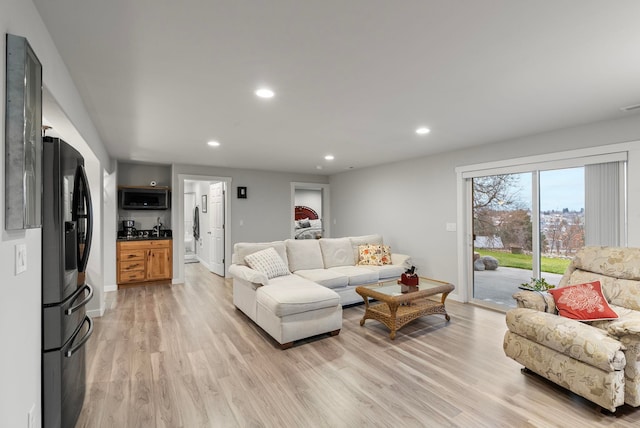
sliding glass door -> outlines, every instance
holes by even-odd
[[[491,175],[472,178],[473,234],[473,298],[499,306],[508,305],[514,290],[513,284],[532,276],[533,264],[533,232],[531,215],[534,209],[532,202],[532,172],[524,173]]]
[[[511,296],[520,284],[528,282],[534,278],[544,278],[548,283],[557,285],[576,251],[585,245],[619,245],[624,219],[621,214],[624,210],[624,194],[620,191],[624,186],[624,162],[611,162],[602,164],[551,169],[536,168],[530,171],[504,174],[480,175],[470,178],[472,207],[473,247],[471,298],[475,301],[498,308],[515,307],[515,302]]]

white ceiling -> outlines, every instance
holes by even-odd
[[[143,162],[176,163],[327,174],[508,139],[591,122],[639,114],[620,111],[621,107],[640,103],[640,0],[401,0],[275,0],[267,1],[227,0],[82,1],[72,0],[34,0],[110,154],[116,158]],[[277,94],[272,100],[257,99],[252,92],[260,85],[269,85]],[[421,137],[413,132],[420,125],[428,126],[432,133]],[[214,149],[205,144],[213,138],[223,145]],[[335,155],[334,162],[322,159],[328,153]]]

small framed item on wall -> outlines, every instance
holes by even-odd
[[[202,195],[202,213],[207,213],[207,195]]]
[[[237,198],[240,199],[246,199],[247,197],[247,187],[238,187],[237,190]]]

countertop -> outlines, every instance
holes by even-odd
[[[136,236],[129,237],[123,236],[124,232],[122,231],[118,231],[117,241],[134,241],[157,240],[172,240],[172,229],[160,229],[160,236],[155,236],[155,230],[135,230]]]
[[[162,236],[158,237],[154,236],[148,236],[146,237],[128,237],[130,238],[123,237],[119,237],[118,236],[117,241],[139,241],[158,240],[172,240],[172,236]]]

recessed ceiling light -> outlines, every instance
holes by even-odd
[[[429,133],[430,131],[430,129],[425,127],[420,127],[415,130],[416,134],[420,135],[424,135]]]
[[[216,147],[220,146],[220,143],[217,141],[209,141],[207,144],[212,147]]]
[[[275,94],[271,89],[267,88],[261,88],[257,90],[256,89],[255,93],[258,97],[267,99],[270,98],[274,97]]]
[[[326,155],[324,158],[325,160],[330,161],[334,160],[334,156],[332,155]]]

